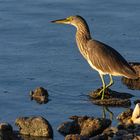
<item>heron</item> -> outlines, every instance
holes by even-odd
[[[76,36],[76,42],[80,52],[84,58],[85,58],[91,67],[97,71],[98,71],[99,74],[102,82],[102,88],[99,92],[100,96],[101,94],[101,99],[104,99],[105,93],[105,89],[106,89],[112,86],[114,83],[112,76],[123,76],[130,79],[137,79],[138,77],[137,73],[136,72],[129,64],[122,55],[113,48],[106,44],[91,37],[90,31],[87,23],[85,19],[82,17],[78,15],[74,15],[76,16],[70,16],[64,19],[62,19],[51,21],[53,23],[64,24],[68,24],[72,25],[76,27],[76,33],[75,38]],[[104,77],[105,75],[109,75],[110,79],[110,81],[107,85],[105,82]]]

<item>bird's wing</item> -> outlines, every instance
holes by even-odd
[[[97,69],[103,72],[103,73],[115,75],[122,75],[126,77],[134,79],[138,77],[137,76],[136,73],[123,57],[114,49],[111,47],[105,44],[95,40],[91,40],[87,42],[88,52],[88,58],[90,59],[90,63]]]

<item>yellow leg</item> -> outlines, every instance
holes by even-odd
[[[105,99],[104,98],[105,89],[106,89],[113,85],[114,83],[112,76],[109,74],[110,80],[109,84],[106,86],[105,84],[103,75],[99,73],[100,76],[103,84],[103,88],[100,90],[99,94],[103,93],[102,94],[102,95],[101,99]]]
[[[102,81],[103,87],[103,89],[98,93],[101,94],[102,92],[102,96],[101,99],[104,99],[104,94],[106,87],[104,80],[104,79],[103,75],[99,73],[100,76]]]
[[[114,82],[112,77],[109,73],[110,80],[109,84],[105,87],[108,88],[114,84]]]

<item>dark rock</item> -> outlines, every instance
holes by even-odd
[[[115,133],[116,134],[118,131],[119,130],[115,127],[110,127],[106,129],[103,131],[103,134],[109,137],[113,137]]]
[[[109,140],[108,136],[106,135],[100,134],[102,135],[98,135],[91,138],[88,140]]]
[[[140,103],[140,99],[138,99],[134,101],[135,106],[137,103]]]
[[[98,105],[113,106],[120,106],[127,107],[131,105],[131,102],[129,98],[133,97],[134,96],[128,93],[121,93],[114,91],[110,89],[106,89],[105,92],[105,96],[103,100],[101,100],[101,95],[102,97],[101,93],[99,96],[99,92],[101,89],[102,88],[98,89],[97,90],[92,92],[89,94],[90,98],[90,99],[92,102],[93,103]]]
[[[47,103],[49,101],[48,98],[49,94],[48,96],[48,91],[42,87],[38,87],[40,88],[37,88],[33,91],[30,92],[31,100],[36,100],[38,104],[39,103],[42,104],[43,103]]]
[[[30,136],[24,135],[20,135],[21,139],[19,140],[54,140],[51,138],[42,137],[34,136]]]
[[[122,83],[128,87],[130,89],[135,89],[139,90],[140,88],[140,78],[136,79],[130,79],[123,77],[122,78]]]
[[[78,124],[79,123],[76,123],[73,121],[69,122],[65,122],[60,125],[57,129],[61,134],[65,135],[72,134],[76,134],[80,133],[80,128]]]
[[[65,140],[89,140],[89,138],[81,136],[78,134],[69,134],[71,135],[67,135],[65,138]]]
[[[129,133],[125,130],[119,130],[114,136],[112,139],[115,140],[133,140],[133,134]]]
[[[139,78],[137,79],[130,79],[123,77],[122,78],[122,83],[128,87],[128,88],[133,89],[138,89],[139,91],[140,87],[140,63],[138,62],[131,62],[129,63],[139,76]]]
[[[0,123],[0,140],[17,140],[17,138],[13,131],[13,129],[11,125],[7,123]]]
[[[117,118],[120,122],[125,124],[130,122],[128,121],[131,119],[133,111],[133,109],[127,109],[127,110],[121,113],[117,116]]]
[[[129,62],[129,63],[136,72],[140,78],[140,62]]]
[[[70,117],[70,119],[74,120],[68,123],[67,121],[65,124],[65,122],[61,124],[58,128],[58,131],[63,134],[75,134],[75,133],[80,135],[83,136],[87,137],[96,136],[98,134],[102,133],[104,129],[106,129],[111,123],[112,122],[108,119],[103,119],[90,117],[86,116],[82,117],[78,116],[74,116]],[[68,125],[68,129],[66,128]],[[74,128],[73,130],[70,128]],[[73,131],[74,130],[76,131]]]
[[[51,126],[47,120],[42,117],[19,117],[21,118],[17,118],[15,124],[19,127],[20,131],[19,129],[20,134],[28,135],[33,136],[43,136],[49,138],[53,138],[53,131]]]

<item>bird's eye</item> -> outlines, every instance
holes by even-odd
[[[66,19],[70,21],[73,20],[73,17],[71,16]]]

